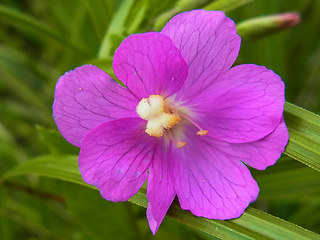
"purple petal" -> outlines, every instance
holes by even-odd
[[[108,75],[103,70],[91,65],[84,65],[66,73],[60,77],[56,86],[55,94],[55,98],[53,106],[53,115],[57,126],[62,135],[72,144],[79,147],[84,136],[92,129],[104,122],[120,118],[133,117],[137,116],[135,109],[139,101],[129,91],[118,84]]]
[[[147,177],[147,169],[154,156],[154,150],[156,138],[152,138],[144,132],[145,126],[145,121],[141,119],[135,119],[121,119],[107,122],[100,125],[88,133],[82,142],[79,157],[79,163],[80,171],[85,182],[94,185],[99,189],[102,196],[106,199],[112,201],[126,201],[131,197],[141,188]]]
[[[219,219],[224,220],[239,217],[251,202],[255,201],[258,195],[259,189],[246,166],[236,159],[234,159],[226,153],[222,151],[216,143],[220,142],[207,136],[198,136],[194,135],[195,129],[189,129],[190,132],[186,132],[186,146],[182,148],[177,148],[173,149],[170,159],[171,166],[170,168],[173,178],[174,186],[178,196],[181,207],[190,211],[195,215],[213,219]]]
[[[282,152],[284,151],[289,139],[289,134],[283,118],[282,118],[281,122],[275,130],[271,133],[262,139],[257,141],[253,142],[238,144],[232,144],[232,147],[229,147],[223,150],[227,152],[229,151],[233,153],[244,162],[250,166],[259,170],[263,170],[272,165],[280,158]]]
[[[154,235],[156,233],[166,213],[173,201],[175,196],[175,192],[169,175],[169,166],[168,162],[167,151],[163,144],[159,145],[155,152],[155,156],[152,162],[149,167],[148,186],[147,192],[147,196],[149,201],[147,211],[147,216],[150,228]]]
[[[241,143],[255,141],[260,139],[272,132],[278,125],[282,117],[284,105],[284,84],[278,75],[262,66],[252,65],[240,65],[233,68],[227,73],[217,79],[210,87],[194,98],[190,99],[186,104],[191,108],[195,115],[194,117],[201,127],[208,130],[216,139],[236,143]]]
[[[153,94],[159,94],[165,97],[167,97],[173,94],[181,88],[188,74],[188,69],[185,61],[168,36],[160,33],[152,32],[148,33],[131,35],[123,41],[115,53],[114,57],[113,66],[116,75],[129,89],[133,94],[139,98],[146,98]]]
[[[172,18],[166,25],[161,32],[169,36],[177,47],[188,64],[189,72],[186,82],[178,93],[178,98],[185,96],[191,96],[205,88],[211,84],[219,74],[231,67],[238,55],[240,47],[240,38],[237,34],[235,24],[230,18],[227,18],[223,12],[217,11],[195,10],[179,14]]]
[[[242,161],[251,167],[255,168],[259,170],[265,170],[269,166],[273,165],[280,157],[286,146],[288,142],[289,137],[288,130],[286,126],[283,117],[279,124],[274,131],[265,137],[257,141],[246,143],[230,143],[221,141],[211,138],[212,133],[207,135],[210,137],[210,142],[231,158],[238,161]]]

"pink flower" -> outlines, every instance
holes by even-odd
[[[99,68],[89,65],[85,65],[63,75],[57,83],[53,108],[54,118],[60,132],[70,143],[81,148],[79,158],[80,171],[85,182],[96,186],[104,198],[111,201],[126,201],[135,194],[148,178],[147,196],[148,200],[147,216],[151,230],[155,234],[176,194],[182,208],[191,211],[194,215],[214,219],[229,219],[239,217],[251,202],[256,200],[259,190],[246,165],[261,170],[274,164],[284,150],[288,140],[288,132],[282,117],[284,102],[284,84],[278,75],[264,67],[250,64],[241,65],[231,68],[238,54],[240,46],[240,38],[237,34],[234,22],[219,11],[194,10],[180,14],[171,19],[160,33],[154,32],[132,35],[123,41],[114,56],[113,67],[116,75],[127,87],[120,86]]]

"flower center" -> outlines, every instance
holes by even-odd
[[[139,116],[147,121],[146,132],[151,136],[159,137],[163,136],[165,131],[171,128],[175,125],[181,120],[179,116],[175,113],[173,113],[169,107],[165,105],[165,102],[162,96],[158,95],[150,95],[149,98],[143,98],[137,106],[136,110]]]
[[[185,125],[192,125],[199,130],[195,133],[199,136],[203,136],[207,135],[208,131],[200,127],[193,119],[189,117],[188,110],[182,107],[177,107],[169,100],[165,101],[163,97],[159,95],[150,95],[149,98],[143,98],[136,107],[136,111],[139,116],[143,119],[147,121],[146,130],[144,131],[151,136],[158,137],[162,137],[166,131],[172,128],[179,123],[181,123],[181,126],[171,130],[167,131],[166,138],[175,144],[177,148],[181,148],[185,146],[186,142],[181,140],[185,137],[182,130]]]

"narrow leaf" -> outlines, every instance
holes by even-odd
[[[139,28],[145,18],[147,9],[148,8],[147,1],[142,1],[137,4],[136,4],[134,9],[131,12],[130,16],[127,21],[127,28],[126,32],[127,34],[131,34],[136,33],[136,32]]]
[[[315,192],[320,192],[320,173],[308,167],[300,167],[295,169],[284,170],[268,173],[268,170],[258,175],[254,176],[255,180],[258,182],[260,189],[259,197],[268,198],[278,198],[298,196],[303,196]]]
[[[44,155],[22,163],[18,165],[14,168],[2,176],[2,180],[16,176],[31,174],[36,174],[42,176],[54,178],[75,183],[93,188],[95,187],[87,184],[83,181],[78,168],[77,156],[73,155]]]
[[[319,235],[288,222],[258,210],[249,207],[244,214],[240,218],[227,221],[213,220],[193,216],[189,211],[185,211],[180,208],[178,203],[174,203],[170,209],[168,215],[179,221],[199,230],[207,233],[210,235],[224,239],[319,239]],[[82,180],[77,165],[76,156],[42,156],[19,165],[3,176],[2,180],[15,176],[27,174],[37,174],[76,183],[93,188],[95,187],[85,184]],[[140,206],[147,207],[146,189],[142,189],[136,195],[128,200]]]
[[[111,22],[105,34],[98,53],[98,58],[107,58],[111,56],[111,52],[113,44],[112,43],[111,36],[117,34],[115,35],[120,35],[123,33],[125,25],[126,20],[133,5],[134,1],[135,0],[124,0],[118,9]]]
[[[61,43],[66,46],[75,51],[82,54],[87,55],[87,53],[85,52],[77,46],[72,43],[68,41],[66,37],[60,34],[45,24],[23,13],[17,11],[8,7],[1,5],[0,6],[0,19],[4,20],[7,23],[12,25],[20,29],[28,31],[33,33],[40,37],[45,37],[50,38],[56,41]]]
[[[1,79],[9,91],[10,91],[16,95],[20,99],[36,108],[37,108],[44,112],[49,113],[48,109],[43,100],[40,100],[39,96],[38,95],[34,93],[33,89],[20,78],[20,76],[16,76],[17,72],[12,72],[6,68],[5,67],[6,65],[5,60],[2,60],[0,55],[0,73]]]
[[[216,0],[218,1],[213,1],[213,2],[205,6],[204,9],[209,10],[220,10],[226,12],[228,12],[240,7],[244,5],[254,1],[255,0]]]
[[[41,137],[43,141],[48,147],[50,149],[51,153],[56,154],[62,153],[67,154],[78,154],[80,149],[68,143],[61,135],[58,131],[52,129],[48,129],[38,126],[36,128]]]
[[[175,4],[174,8],[171,9],[163,13],[155,19],[154,28],[158,31],[160,31],[165,24],[174,16],[179,13],[186,11],[188,11],[194,9],[201,8],[206,4],[212,1],[213,0],[200,0],[196,1],[190,0],[180,0]]]
[[[284,153],[289,156],[319,171],[320,171],[320,116],[294,105],[287,102],[285,104],[285,109],[284,113],[285,121],[289,130],[289,136],[290,134],[289,142]]]
[[[85,4],[95,31],[99,40],[102,40],[104,34],[107,28],[107,25],[111,19],[114,8],[113,4],[115,4],[111,1],[97,0],[85,0]]]
[[[128,219],[130,219],[130,214],[127,209],[129,203],[114,203],[104,200],[96,190],[85,188],[82,186],[71,184],[64,184],[63,192],[66,197],[66,202],[70,211],[78,220],[83,227],[94,236],[94,239],[99,239],[104,240],[108,236],[112,236],[112,239],[116,240],[127,239],[142,239],[140,238],[136,238],[136,229],[134,228],[134,224],[128,224]]]

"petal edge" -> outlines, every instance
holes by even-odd
[[[117,83],[107,74],[102,70],[92,65],[84,65],[66,73],[60,77],[56,85],[55,94],[55,99],[53,105],[53,116],[59,131],[67,141],[76,146],[80,147],[83,137],[92,129],[104,122],[119,118],[132,117],[136,117],[135,108],[139,101],[125,88],[124,88]]]
[[[84,181],[97,187],[104,198],[111,201],[126,201],[136,193],[141,187],[147,178],[147,169],[153,157],[153,150],[155,143],[144,131],[145,122],[140,119],[121,119],[107,122],[100,125],[88,133],[82,142],[79,157],[79,168]]]
[[[155,94],[167,97],[173,94],[181,88],[187,76],[188,72],[187,64],[182,56],[169,37],[164,34],[153,32],[150,33],[136,34],[131,35],[123,41],[116,51],[114,55],[113,67],[116,75],[128,88],[133,94],[139,98],[145,98]]]

